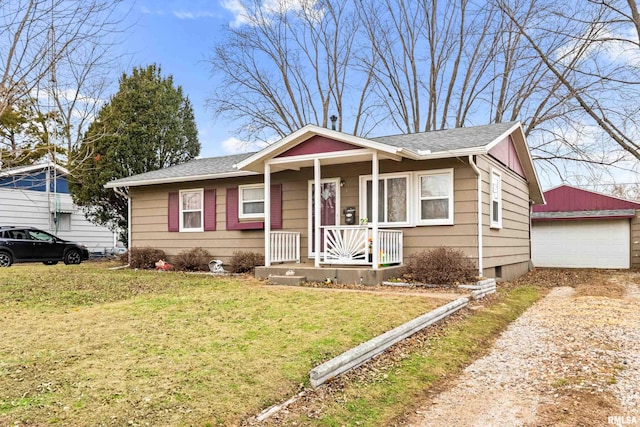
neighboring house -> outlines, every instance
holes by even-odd
[[[308,125],[258,152],[231,156],[198,159],[177,166],[113,181],[105,186],[120,191],[127,190],[130,197],[130,241],[133,247],[149,246],[165,250],[170,256],[193,247],[204,247],[215,257],[227,262],[236,250],[255,251],[265,254],[267,267],[283,262],[300,262],[297,268],[325,268],[323,276],[347,281],[346,266],[373,273],[359,280],[366,282],[378,282],[389,274],[378,274],[385,266],[400,265],[417,252],[442,246],[459,249],[475,261],[485,276],[509,279],[525,273],[530,268],[530,203],[545,203],[520,123],[513,122],[485,126],[371,138],[362,138],[312,125]],[[270,270],[260,269],[259,275],[267,275]]]
[[[90,252],[103,252],[112,250],[114,246],[114,233],[105,227],[95,225],[87,220],[82,212],[73,204],[67,182],[68,171],[61,166],[48,163],[12,168],[0,169],[0,225],[31,226],[50,232],[64,239],[81,242],[87,246]]]
[[[546,206],[533,206],[532,221],[532,259],[535,266],[546,267],[590,268],[640,268],[640,203],[606,195],[566,185],[561,185],[545,192]]]

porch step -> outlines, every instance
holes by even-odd
[[[268,281],[270,284],[287,285],[299,285],[307,281],[306,276],[286,275],[271,275],[268,277]]]

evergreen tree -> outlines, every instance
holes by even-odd
[[[123,230],[127,230],[127,202],[126,198],[102,186],[112,180],[164,168],[191,160],[199,154],[200,148],[192,107],[188,98],[184,96],[181,87],[174,87],[172,76],[163,77],[159,66],[151,65],[144,68],[134,68],[131,75],[122,74],[119,83],[119,90],[99,112],[95,120],[89,127],[79,148],[73,155],[70,187],[75,203],[84,208],[87,218],[95,223]]]

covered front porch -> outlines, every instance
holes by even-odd
[[[312,259],[316,268],[327,265],[366,266],[376,269],[380,267],[387,267],[401,264],[403,259],[403,230],[379,229],[375,230],[367,224],[355,226],[346,225],[334,226],[320,226],[318,234],[311,233],[322,237],[319,239],[320,247],[316,249],[315,255]],[[272,230],[268,236],[268,257],[265,257],[265,266],[280,263],[301,263],[300,236],[299,232]],[[376,246],[378,253],[373,254]]]
[[[354,141],[339,141],[323,137],[293,134],[273,147],[249,158],[236,166],[240,169],[262,173],[264,180],[264,206],[272,206],[272,177],[281,172],[293,172],[295,177],[300,171],[301,183],[307,184],[307,212],[308,228],[305,234],[299,229],[273,229],[271,209],[264,209],[264,243],[265,267],[283,263],[310,264],[317,269],[339,266],[377,270],[382,268],[401,265],[403,261],[403,230],[380,227],[380,211],[375,207],[387,208],[386,190],[380,182],[380,164],[382,160],[400,161],[401,157],[393,147],[353,137]],[[357,192],[367,191],[367,205],[358,204],[352,192],[349,199],[351,205],[343,209],[341,201],[345,175],[349,176],[351,189],[353,186],[353,178],[357,179]],[[367,173],[354,176],[350,169],[355,165],[366,165],[370,163]],[[322,273],[323,280],[327,279],[327,273]],[[275,183],[283,178],[274,177]],[[350,138],[340,134],[340,138]]]

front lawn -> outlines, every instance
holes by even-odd
[[[302,384],[308,385],[308,371],[316,365],[354,346],[434,308],[442,302],[421,297],[332,291],[298,288],[271,288],[253,279],[126,270],[107,271],[104,264],[87,263],[78,266],[26,264],[0,269],[0,425],[193,425],[232,424],[294,394]]]

